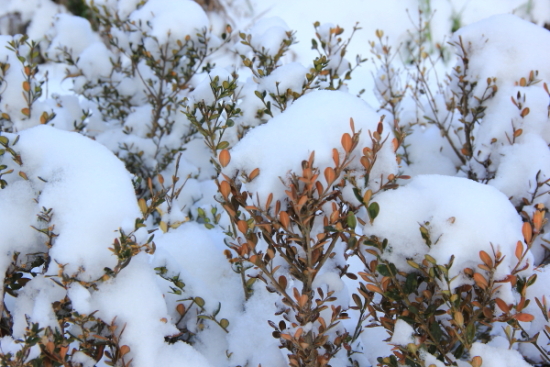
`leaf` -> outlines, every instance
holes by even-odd
[[[520,260],[523,254],[523,246],[521,242],[522,241],[518,241],[516,246],[515,255],[519,261],[519,258]]]
[[[221,319],[219,323],[222,328],[225,329],[229,326],[229,321],[227,319],[223,318],[224,319]]]
[[[474,358],[473,356],[471,363],[472,367],[481,367],[483,362],[481,357],[479,356],[475,356]]]
[[[393,264],[389,264],[389,266],[385,264],[379,264],[376,268],[377,272],[381,275],[384,276],[391,276],[396,274],[397,273],[397,269],[396,268]]]
[[[433,342],[438,343],[441,341],[442,333],[441,329],[437,321],[435,321],[430,324],[430,331],[434,339]]]
[[[231,190],[230,184],[226,181],[225,180],[220,183],[220,192],[224,198],[225,199],[227,200]]]
[[[240,232],[244,234],[246,234],[248,230],[248,226],[247,222],[243,220],[239,220],[237,223],[237,226]]]
[[[338,167],[340,162],[339,155],[339,154],[338,150],[334,148],[333,150],[333,154],[332,156],[335,166]]]
[[[367,284],[366,286],[367,290],[372,291],[370,292],[375,292],[383,295],[383,291],[377,286],[373,284]]]
[[[30,109],[28,108],[23,108],[21,111],[22,114],[28,117],[30,116]]]
[[[286,229],[288,228],[290,224],[290,220],[287,212],[285,211],[281,211],[279,215],[279,219],[284,228]]]
[[[350,211],[347,216],[347,221],[348,227],[352,228],[350,229],[355,229],[357,225],[357,221],[356,217],[354,213]]]
[[[286,289],[287,285],[287,280],[285,276],[283,275],[281,275],[278,280],[279,285],[282,289]]]
[[[342,147],[343,147],[345,152],[348,153],[350,153],[353,145],[351,136],[347,133],[344,133],[342,136],[341,141]]]
[[[364,204],[363,199],[362,195],[361,197],[361,192],[359,188],[354,187],[353,190],[353,192],[356,198],[359,202]]]
[[[221,151],[219,155],[219,161],[222,167],[226,167],[229,163],[231,158],[229,151],[226,149],[225,149]]]
[[[379,204],[376,202],[372,202],[368,207],[368,212],[371,224],[378,215],[380,210]]]
[[[473,276],[474,280],[479,287],[484,290],[488,288],[488,283],[486,279],[479,273],[475,273]]]
[[[185,306],[183,304],[179,304],[176,306],[176,310],[181,317],[184,313],[185,315]]]
[[[28,81],[24,81],[22,84],[23,89],[25,92],[29,92],[30,90],[30,83]]]
[[[519,321],[524,322],[530,322],[534,320],[534,316],[530,314],[526,313],[519,313],[515,315],[514,314],[514,318]]]
[[[147,212],[147,206],[146,202],[144,198],[140,198],[138,201],[138,205],[143,215],[144,214]]]
[[[495,301],[497,305],[504,313],[508,314],[510,311],[510,309],[508,305],[502,299],[498,298],[496,298]]]
[[[260,174],[260,170],[259,168],[255,168],[249,175],[249,180],[251,181],[255,178]]]
[[[130,347],[128,345],[124,345],[120,347],[120,355],[123,356],[129,353],[130,351]]]
[[[195,296],[194,301],[198,306],[202,308],[203,306],[204,308],[205,303],[204,299],[200,297],[196,297]]]
[[[369,203],[373,193],[371,189],[368,189],[365,193],[363,197],[363,202],[366,206]]]
[[[524,222],[522,228],[522,233],[527,244],[530,244],[532,240],[532,228],[530,223],[528,222]]]
[[[520,114],[522,118],[526,117],[529,114],[530,110],[528,107],[525,107],[521,112],[521,114]]]
[[[336,179],[336,175],[335,170],[331,167],[327,167],[324,172],[325,177],[328,186],[331,186],[332,184]]]
[[[362,307],[362,302],[360,298],[357,294],[353,293],[352,296],[353,300],[358,308],[361,309]]]
[[[472,342],[473,344],[476,332],[476,328],[475,323],[471,322],[473,323],[469,323],[466,329],[466,335],[467,343],[471,344]]]
[[[225,149],[229,147],[229,142],[225,141],[223,141],[219,143],[216,148],[217,150],[221,150]]]
[[[483,262],[486,265],[490,268],[494,267],[493,266],[493,262],[491,258],[488,253],[482,250],[479,252],[479,256],[480,258]]]

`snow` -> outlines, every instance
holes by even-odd
[[[363,230],[364,234],[388,240],[388,248],[381,256],[394,264],[399,270],[410,271],[414,269],[407,263],[409,259],[421,264],[426,255],[430,255],[441,265],[449,263],[451,256],[455,257],[453,265],[449,272],[449,278],[457,277],[452,283],[453,287],[469,282],[461,273],[466,267],[475,269],[480,262],[479,252],[484,251],[493,257],[493,253],[500,252],[505,258],[495,272],[496,279],[502,279],[515,267],[517,260],[514,254],[517,241],[522,240],[522,220],[505,195],[491,186],[480,184],[464,178],[435,175],[420,175],[411,180],[408,184],[393,191],[387,191],[375,196],[381,211],[372,224],[366,224]],[[432,245],[427,245],[420,231],[420,226],[428,228]],[[526,262],[533,265],[532,256],[528,256]],[[395,213],[399,213],[397,221]],[[503,228],[502,223],[508,224]]]
[[[495,348],[486,344],[475,342],[472,346],[470,353],[473,356],[480,356],[483,361],[483,366],[492,367],[525,367],[530,366],[523,358],[520,353],[514,350],[510,350],[501,348]]]
[[[159,45],[170,44],[175,48],[174,43],[177,40],[184,40],[187,35],[196,41],[197,37],[196,34],[201,32],[209,27],[209,21],[206,15],[202,9],[196,2],[188,0],[149,0],[140,8],[130,14],[129,19],[134,22],[145,31],[149,30],[151,36],[155,38]],[[186,18],[185,22],[181,21],[180,14],[185,14]]]
[[[325,168],[334,167],[333,148],[343,160],[342,134],[351,133],[350,118],[360,136],[342,188],[343,211],[361,206],[348,183],[366,172],[360,163],[363,147],[372,147],[371,136],[384,114],[382,140],[386,139],[371,173],[368,186],[380,211],[372,222],[363,208],[355,214],[366,223],[356,228],[357,235],[389,240],[381,257],[406,273],[415,271],[406,260],[419,263],[429,255],[440,265],[455,259],[449,274],[453,287],[475,282],[463,269],[479,271],[480,251],[503,258],[493,277],[499,281],[520,267],[520,280],[537,274],[538,280],[518,294],[517,287],[505,282],[493,295],[515,306],[523,295],[531,302],[521,312],[535,316],[533,322],[520,322],[531,338],[539,333],[538,346],[548,348],[544,329],[550,326],[534,299],[550,299],[547,251],[550,225],[542,221],[541,232],[518,265],[517,242],[527,247],[522,226],[542,206],[549,207],[550,153],[549,93],[550,33],[540,26],[550,22],[550,4],[544,1],[390,0],[380,2],[353,0],[338,5],[312,0],[221,0],[224,10],[212,14],[192,0],[86,0],[103,16],[119,18],[100,35],[86,19],[70,14],[65,7],[50,0],[0,0],[0,31],[5,33],[13,13],[18,12],[30,38],[36,40],[45,59],[29,87],[24,84],[30,59],[20,61],[6,45],[22,36],[0,35],[0,62],[8,64],[0,74],[0,136],[9,140],[8,147],[0,146],[0,178],[8,184],[0,193],[0,272],[13,276],[2,283],[2,325],[1,352],[3,356],[20,351],[32,322],[55,331],[80,332],[70,321],[61,328],[57,301],[81,315],[92,315],[115,328],[120,345],[130,347],[124,360],[134,366],[247,366],[282,367],[289,364],[289,353],[268,323],[285,320],[288,332],[318,332],[319,322],[303,323],[288,309],[279,293],[270,293],[260,279],[251,284],[259,270],[247,262],[241,279],[240,264],[228,245],[247,241],[235,234],[217,188],[222,178],[211,163],[213,153],[184,113],[196,103],[217,104],[220,121],[227,120],[227,103],[243,111],[219,138],[229,143],[230,162],[222,171],[263,206],[270,194],[286,208],[286,186],[314,151],[320,181],[326,188]],[[343,276],[365,270],[344,243],[345,228],[332,256],[315,275],[313,287],[335,296],[319,314],[328,323],[334,307],[340,306],[350,316],[327,333],[331,337],[354,330],[359,312],[349,309],[358,281]],[[393,334],[365,319],[362,334],[352,343],[353,355],[343,349],[330,360],[331,366],[373,366],[399,348],[421,342],[420,331],[395,315]],[[499,89],[484,105],[484,113],[472,130],[473,157],[460,153],[465,138],[462,118],[456,110],[442,129],[428,120],[445,117],[460,94],[459,79],[451,68],[462,63],[448,42],[462,42],[469,61],[464,79],[475,85],[468,101],[473,107],[485,91],[488,77]],[[483,367],[528,366],[545,362],[530,343],[510,344],[496,322],[488,341],[478,338],[456,365],[464,367],[476,356],[483,358]],[[347,40],[356,21],[362,25],[345,53],[332,54],[327,67],[343,75],[358,54],[371,59],[336,91],[303,87],[317,54],[309,39],[317,37],[329,48]],[[397,52],[390,65],[397,74],[391,87],[406,91],[395,115],[379,107],[389,99],[379,93],[390,83],[368,46],[378,28],[384,30],[384,40]],[[434,95],[417,86],[407,47],[413,47],[419,5],[426,14],[434,10],[423,47],[427,54],[425,74]],[[114,275],[118,260],[110,249],[123,232],[135,242],[130,263]],[[95,361],[78,341],[72,341],[68,357],[73,365],[104,366],[108,357]],[[256,73],[261,57],[274,57],[294,30],[297,41],[267,74]],[[214,79],[236,83],[236,93],[216,101],[210,85]],[[302,287],[279,254],[271,264],[289,280],[287,289]],[[446,364],[419,345],[420,364],[439,367]],[[404,144],[394,152],[394,117],[406,134]],[[380,189],[390,175],[412,175],[411,180],[399,179],[397,189]],[[27,113],[26,89],[37,90],[42,85],[43,93]],[[150,60],[162,56],[176,58],[173,70],[165,70]],[[228,22],[233,29],[233,39],[215,52]],[[30,349],[27,363],[40,364],[40,346]],[[30,279],[19,289],[11,289],[15,273]],[[44,256],[46,263],[31,270],[29,259]],[[145,219],[137,200],[154,208]],[[251,35],[248,41],[259,57],[238,37],[240,32]],[[263,93],[273,112],[270,117],[258,95]],[[428,247],[419,228],[428,229],[432,243]],[[240,55],[251,58],[254,71],[244,66]],[[318,219],[309,234],[325,230]],[[260,175],[249,181],[245,176],[258,168]],[[19,46],[19,55],[27,56],[28,44]],[[192,58],[202,52],[213,53],[202,60]],[[155,203],[150,190],[164,194]],[[180,83],[169,79],[173,72],[181,76]],[[46,124],[41,118],[44,112],[53,116]],[[152,238],[151,251],[140,248]],[[432,66],[429,61],[442,55],[444,59]],[[172,189],[176,168],[180,182]],[[285,97],[286,105],[277,106],[277,99]],[[182,281],[177,289],[169,279]],[[163,92],[167,100],[153,100]],[[335,35],[337,25],[346,31]],[[239,218],[254,220],[242,212]],[[263,237],[258,248],[267,246]],[[216,322],[228,320],[223,328]]]
[[[273,192],[273,202],[284,199],[285,183],[288,183],[289,172],[301,173],[301,160],[308,160],[310,153],[315,152],[315,165],[322,173],[326,167],[333,167],[332,148],[337,148],[343,158],[340,140],[343,133],[351,133],[349,122],[353,118],[356,131],[362,131],[358,146],[370,146],[368,132],[375,132],[380,118],[369,106],[359,99],[346,93],[337,91],[314,91],[300,98],[278,116],[248,133],[231,151],[231,161],[224,171],[226,175],[233,176],[243,172],[248,174],[257,168],[261,169],[259,176],[246,184],[249,191],[258,193],[261,204],[265,202],[269,194]],[[397,172],[397,165],[391,145],[385,143],[370,176],[376,179],[381,176],[386,177]],[[348,168],[361,170],[361,166],[357,158]],[[326,187],[326,179],[321,181]],[[386,131],[390,131],[386,124]]]
[[[394,326],[394,332],[390,341],[393,344],[400,346],[406,346],[411,343],[415,343],[414,333],[414,329],[406,322],[402,320],[397,320]]]
[[[59,236],[50,252],[51,258],[61,264],[66,264],[64,270],[69,274],[75,274],[82,271],[86,280],[96,279],[102,276],[104,267],[114,268],[116,260],[108,249],[116,235],[114,231],[121,227],[128,232],[133,229],[133,222],[139,213],[129,175],[125,170],[123,165],[111,152],[101,145],[76,133],[62,131],[46,126],[39,126],[20,133],[20,138],[17,146],[23,158],[25,172],[35,187],[35,194],[26,200],[37,198],[36,208],[52,208],[54,214],[52,222]],[[101,217],[94,214],[107,208],[109,208]],[[52,273],[56,274],[58,270],[52,267]]]

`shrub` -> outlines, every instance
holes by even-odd
[[[550,312],[546,299],[548,251],[547,196],[550,177],[547,68],[543,62],[550,35],[544,30],[513,15],[499,15],[459,29],[450,41],[457,61],[445,76],[440,70],[452,51],[432,40],[430,2],[421,2],[417,21],[401,53],[380,29],[369,44],[372,60],[357,56],[353,65],[347,58],[358,24],[347,32],[339,25],[314,23],[312,47],[317,54],[308,66],[291,59],[297,36],[281,18],[263,18],[247,29],[217,21],[192,0],[127,1],[91,0],[86,3],[67,2],[94,22],[67,13],[57,15],[44,38],[33,41],[27,36],[2,36],[0,123],[0,238],[3,303],[0,309],[0,360],[3,366],[335,366],[524,366],[549,364]],[[355,71],[369,60],[374,66],[376,110],[347,90]],[[54,84],[42,69],[63,70],[71,93],[49,93]],[[205,1],[200,4],[226,15],[219,2]]]

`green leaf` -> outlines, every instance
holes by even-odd
[[[363,201],[363,197],[362,197],[360,189],[354,187],[353,190],[355,196],[360,203],[365,204]]]
[[[404,289],[406,293],[410,294],[417,290],[418,286],[417,275],[413,273],[411,273],[407,275],[407,276]]]
[[[389,264],[389,266],[385,264],[379,264],[376,269],[379,274],[383,276],[391,276],[396,274],[397,272],[396,268],[393,264]]]
[[[5,136],[0,136],[0,144],[4,145],[5,146],[7,145],[9,141],[7,137]]]
[[[194,300],[197,305],[202,308],[203,306],[204,308],[205,303],[204,299],[203,299],[200,297],[195,297]]]
[[[442,335],[442,332],[440,327],[437,321],[434,321],[430,326],[430,331],[434,339],[433,342],[437,344],[438,343],[440,343]]]
[[[225,141],[223,141],[219,143],[216,148],[218,150],[222,150],[227,148],[228,146],[229,148],[229,142]]]
[[[476,332],[476,328],[474,323],[469,323],[466,329],[466,335],[467,343],[470,344],[474,342],[474,340]]]
[[[229,325],[229,321],[227,319],[223,318],[224,319],[221,319],[219,323],[222,328],[226,329]]]
[[[357,225],[357,220],[355,214],[351,211],[349,211],[347,217],[347,222],[348,226],[352,229],[355,229]]]
[[[368,212],[371,224],[378,215],[380,210],[379,204],[376,202],[372,202],[368,207]]]

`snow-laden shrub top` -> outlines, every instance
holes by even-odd
[[[0,364],[8,366],[215,366],[314,367],[375,366],[523,366],[549,363],[548,272],[550,157],[548,31],[515,15],[497,15],[472,24],[453,11],[453,24],[431,15],[436,3],[420,2],[419,20],[408,33],[392,23],[388,35],[400,34],[401,48],[381,30],[368,30],[373,41],[361,44],[364,57],[351,55],[350,43],[360,26],[315,22],[309,36],[293,32],[289,17],[257,16],[254,0],[217,1],[165,0],[88,0],[84,19],[49,0],[7,1],[0,13],[19,9],[22,20],[31,22],[26,36],[0,36],[0,270],[4,275],[0,307]],[[337,10],[303,1],[292,5],[292,11],[301,14]],[[438,39],[445,23],[451,46]],[[454,0],[442,7],[449,13],[460,4]],[[514,9],[527,18],[530,7]]]
[[[315,165],[322,173],[325,168],[333,165],[333,149],[341,146],[341,138],[344,133],[350,133],[350,119],[353,119],[356,131],[361,131],[358,147],[371,146],[369,134],[376,131],[380,118],[371,108],[358,98],[339,91],[317,91],[308,94],[298,100],[280,115],[251,131],[231,150],[231,161],[224,173],[231,176],[242,172],[249,173],[258,167],[260,171],[259,176],[247,184],[247,189],[259,195],[260,202],[264,202],[272,192],[274,201],[283,199],[288,175],[293,172],[300,172],[301,160],[307,160],[312,152],[315,152]],[[373,187],[380,184],[379,176],[385,177],[396,173],[397,165],[391,144],[385,144],[372,171]],[[362,166],[357,158],[347,167],[352,170],[362,170]],[[385,124],[387,132],[389,127]],[[349,199],[353,198],[352,193]]]

